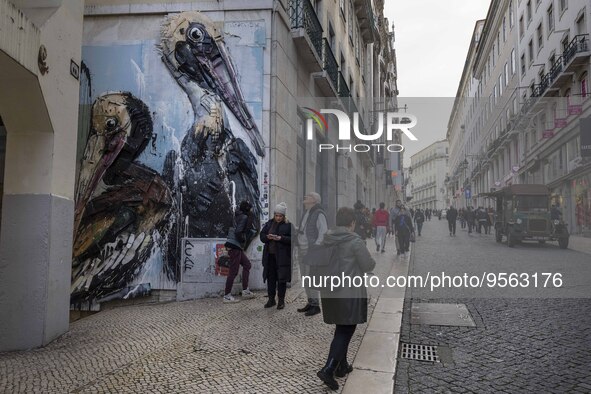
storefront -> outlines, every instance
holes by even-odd
[[[574,233],[591,236],[591,171],[587,171],[586,173],[576,178],[571,181],[571,199],[573,210],[574,227],[572,230]]]

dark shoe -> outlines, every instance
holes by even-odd
[[[385,253],[385,250],[383,249],[382,248],[381,253]]]
[[[313,306],[309,304],[307,304],[302,308],[297,309],[297,312],[306,312]]]
[[[332,390],[338,390],[339,386],[337,381],[334,378],[334,373],[336,368],[338,364],[338,361],[334,359],[329,359],[326,364],[321,370],[317,372],[317,376]]]
[[[379,246],[376,246],[376,252],[379,252],[380,250]]]
[[[335,371],[334,375],[337,377],[343,377],[353,371],[353,369],[352,365],[348,364],[347,360],[346,359],[341,361]]]
[[[285,306],[284,299],[279,299],[277,305],[277,309],[279,310],[284,309]]]
[[[272,307],[276,305],[275,299],[273,298],[269,298],[269,299],[265,305],[264,304],[264,308],[268,308]]]
[[[311,306],[307,312],[306,311],[305,316],[312,316],[320,313],[321,311],[320,307],[318,306]]]

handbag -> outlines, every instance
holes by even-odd
[[[230,267],[230,259],[228,255],[221,255],[218,259],[218,263],[219,267],[223,267],[228,268]]]

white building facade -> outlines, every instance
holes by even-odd
[[[448,137],[451,141],[450,178],[447,183],[449,200],[455,199],[458,206],[492,205],[486,193],[511,184],[520,183],[547,184],[552,192],[552,202],[560,205],[572,233],[589,233],[591,229],[590,148],[591,128],[587,120],[591,115],[591,102],[588,89],[590,67],[589,24],[591,4],[584,0],[526,0],[496,1],[492,0],[475,54],[470,50],[466,63],[473,63],[473,69],[465,69],[448,127]],[[479,82],[475,91],[465,88],[473,78]]]
[[[434,143],[425,148],[411,157],[411,165],[408,171],[410,180],[408,186],[410,199],[409,206],[413,208],[429,209],[444,209],[447,205],[446,197],[445,180],[447,175],[449,148],[448,140],[442,140]]]

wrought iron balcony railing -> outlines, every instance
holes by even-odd
[[[555,61],[550,70],[548,74],[550,82],[554,81],[559,75],[562,71],[564,66],[562,56],[559,56]]]
[[[565,49],[563,55],[563,59],[564,65],[567,65],[570,61],[577,53],[589,51],[589,45],[588,34],[582,34],[574,37]]]
[[[324,56],[323,60],[324,64],[323,63],[323,68],[327,73],[331,82],[332,82],[334,88],[337,89],[339,81],[339,75],[338,64],[327,39],[325,37],[323,40],[323,50]]]
[[[339,97],[351,97],[351,94],[348,86],[342,74],[342,72],[339,72],[338,93]]]
[[[322,49],[323,44],[322,39],[323,30],[320,22],[312,5],[309,0],[291,0],[289,6],[291,26],[292,29],[296,29],[303,28],[306,32],[319,57],[323,54]]]

